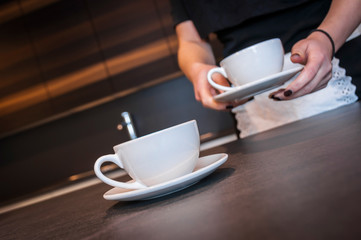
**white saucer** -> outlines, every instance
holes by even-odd
[[[290,79],[303,69],[303,65],[297,64],[293,64],[290,60],[290,55],[289,53],[285,55],[284,62],[284,66],[282,72],[277,73],[250,83],[241,86],[235,87],[232,90],[226,91],[214,97],[215,100],[221,102],[226,102],[235,100],[239,100],[246,99],[281,85]]]
[[[166,195],[183,189],[198,182],[198,181],[212,173],[228,159],[228,155],[224,153],[206,156],[199,158],[195,168],[193,172],[191,173],[173,180],[160,184],[143,189],[138,189],[134,190],[130,189],[126,189],[115,187],[105,193],[103,196],[106,200],[129,201],[138,200],[143,200],[150,199]]]

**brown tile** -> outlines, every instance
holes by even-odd
[[[134,68],[132,68],[124,72],[122,72],[116,75],[112,76],[112,80],[114,87],[116,91],[120,91],[126,89],[135,87],[139,87],[141,84],[148,83],[153,80],[161,78],[179,71],[174,65],[172,61],[172,56],[169,55],[164,57]]]
[[[19,6],[12,1],[7,5],[0,8],[0,53],[0,98],[5,96],[41,83],[42,81],[41,75],[38,67],[37,60],[32,47],[31,42],[23,21],[19,15],[20,13],[21,15]]]
[[[25,15],[26,25],[32,37],[39,60],[41,69],[47,83],[48,83],[51,96],[57,96],[74,90],[74,85],[81,87],[88,84],[92,84],[95,80],[87,80],[89,72],[96,68],[96,73],[98,76],[96,81],[106,80],[107,74],[103,64],[103,59],[96,39],[94,35],[94,30],[90,21],[89,15],[82,1],[76,0],[74,1],[57,1],[42,8],[31,11]],[[56,89],[51,87],[57,85]]]
[[[0,116],[0,138],[4,135],[8,135],[8,134],[23,128],[28,127],[39,121],[43,120],[51,116],[53,112],[51,104],[47,101],[43,101],[38,104],[20,110],[9,114]]]

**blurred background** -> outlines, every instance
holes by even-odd
[[[203,142],[223,136],[235,134],[234,120],[230,113],[215,111],[203,108],[201,104],[195,101],[192,85],[183,75],[178,67],[176,54],[177,42],[173,28],[168,0],[25,0],[1,0],[0,5],[0,176],[1,198],[0,205],[50,189],[79,175],[92,176],[93,164],[99,156],[113,152],[112,146],[131,139],[125,128],[120,126],[123,120],[120,113],[128,112],[132,118],[138,137],[167,127],[193,119],[197,120],[201,136]],[[221,59],[221,47],[212,36],[211,41],[218,58]]]

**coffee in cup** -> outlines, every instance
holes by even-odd
[[[279,38],[274,38],[251,46],[232,54],[224,59],[220,63],[220,67],[214,68],[209,71],[207,75],[208,81],[214,88],[224,91],[232,90],[235,87],[243,85],[266,77],[281,72],[282,68],[283,68],[284,52],[283,46]],[[219,73],[229,80],[233,87],[226,87],[218,84],[213,81],[212,76],[215,73]]]
[[[94,167],[95,174],[105,183],[115,187],[130,189],[139,189],[148,187],[163,183],[190,173],[193,171],[199,157],[199,150],[200,142],[199,133],[196,121],[192,120],[133,140],[117,145],[113,147],[115,154],[104,155],[96,160]],[[109,178],[101,172],[101,165],[106,162],[111,162],[117,165],[126,171],[134,181],[130,182],[120,182]]]

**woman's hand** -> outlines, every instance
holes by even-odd
[[[216,67],[216,63],[212,49],[208,41],[201,39],[192,21],[189,20],[176,25],[176,31],[179,44],[178,53],[178,61],[180,67],[188,79],[193,83],[195,95],[195,98],[203,104],[203,106],[217,110],[227,110],[232,108],[232,103],[216,102],[212,97],[220,93],[212,87],[208,82],[207,78],[207,74],[209,70]],[[214,74],[214,81],[220,84],[229,85],[224,77],[219,74]]]
[[[209,70],[216,67],[215,65],[211,65],[200,63],[193,64],[191,72],[189,73],[190,79],[193,84],[195,96],[196,100],[202,103],[204,107],[205,107],[217,110],[225,110],[230,109],[234,106],[232,102],[218,102],[214,100],[214,96],[220,93],[220,92],[212,87],[209,83],[207,79],[207,74]],[[228,82],[221,74],[215,73],[213,76],[213,80],[219,84],[225,86],[229,86]]]
[[[318,90],[327,85],[332,76],[332,69],[331,60],[333,52],[331,42],[325,33],[320,32],[312,32],[307,38],[300,41],[295,44],[292,49],[291,61],[295,63],[300,63],[305,65],[305,67],[297,78],[285,89],[281,89],[270,95],[277,100],[286,100],[296,98],[315,91]],[[361,19],[361,11],[360,13],[361,4],[361,0],[333,0],[330,9],[325,18],[318,28],[324,30],[332,37],[336,51],[341,47],[349,36],[360,23]]]
[[[291,83],[285,89],[281,89],[271,94],[272,98],[279,100],[287,100],[296,98],[318,90],[325,87],[332,76],[332,66],[331,62],[332,54],[332,44],[326,35],[321,32],[314,32],[305,39],[301,40],[294,45],[291,52],[291,61],[294,63],[299,63],[305,65],[299,76]]]

